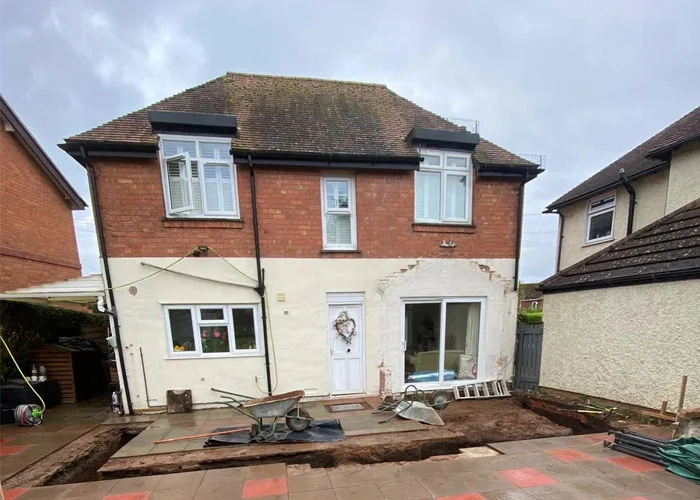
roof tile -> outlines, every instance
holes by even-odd
[[[161,110],[229,114],[235,115],[238,122],[238,137],[232,140],[232,149],[246,152],[303,153],[382,157],[415,157],[419,153],[404,140],[413,126],[449,130],[463,130],[457,125],[424,109],[393,92],[384,85],[305,78],[228,73],[220,77],[67,139],[66,142],[148,144],[157,144],[157,136],[153,133],[147,114],[148,110]],[[475,151],[475,161],[485,165],[537,166],[482,138]]]

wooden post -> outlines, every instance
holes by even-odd
[[[682,377],[680,393],[677,411],[676,412],[676,420],[678,420],[678,416],[680,412],[681,412],[683,408],[686,390],[688,376],[687,375],[683,375]]]
[[[664,400],[661,405],[660,414],[664,415],[666,413],[668,401]]]

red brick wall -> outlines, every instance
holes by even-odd
[[[514,258],[519,182],[510,180],[475,179],[474,186],[473,221],[475,228],[449,228],[434,226],[413,226],[413,172],[356,172],[358,254],[322,254],[320,170],[286,169],[258,167],[256,174],[262,257],[299,257],[303,258],[334,257],[356,258],[443,257],[466,258]],[[159,164],[154,160],[94,160],[97,173],[99,196],[107,242],[107,249],[109,257],[164,256],[181,256],[197,245],[207,244],[229,257],[254,256],[249,170],[246,166],[237,166],[241,222],[215,221],[162,221],[165,212]],[[439,247],[441,240],[455,240],[456,248],[444,249]]]
[[[71,210],[68,202],[12,134],[0,128],[0,291],[13,289],[80,276],[81,272]]]

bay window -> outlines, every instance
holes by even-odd
[[[431,223],[471,223],[471,187],[472,183],[471,174],[471,158],[469,154],[453,152],[428,150],[424,152],[419,171],[415,173],[415,221]]]
[[[161,136],[161,156],[167,213],[171,216],[199,218],[214,217],[237,218],[239,213],[235,169],[230,152],[230,139],[218,138],[198,138],[167,136]]]
[[[258,327],[258,307],[253,305],[172,305],[164,308],[167,337],[168,354],[170,358],[187,357],[215,357],[237,355],[252,355],[261,354]]]

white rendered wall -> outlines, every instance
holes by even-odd
[[[672,153],[671,165],[668,186],[668,199],[665,213],[669,213],[699,198],[700,198],[700,143],[696,142],[683,147]]]
[[[540,385],[653,408],[659,408],[663,399],[668,401],[670,410],[676,409],[682,375],[689,375],[685,408],[700,406],[700,280],[681,281],[550,294],[545,297],[546,307]]]
[[[266,271],[271,330],[274,341],[279,382],[275,383],[275,369],[273,365],[273,387],[276,393],[303,388],[309,396],[329,395],[329,378],[326,292],[363,292],[364,296],[366,393],[379,392],[379,367],[403,363],[403,359],[392,345],[397,337],[395,320],[400,314],[398,309],[383,317],[381,312],[388,310],[379,291],[380,280],[416,264],[416,259],[262,259]],[[135,293],[127,287],[115,290],[127,375],[134,409],[144,409],[147,405],[139,348],[143,350],[151,406],[164,405],[167,389],[192,389],[194,403],[216,400],[218,396],[210,391],[211,386],[254,396],[262,396],[266,388],[264,356],[196,359],[168,359],[163,304],[234,304],[259,303],[258,294],[250,288],[238,287],[163,272],[135,285]],[[413,270],[406,273],[408,292],[420,297],[439,292],[447,296],[487,296],[488,360],[496,360],[501,352],[507,357],[512,355],[517,299],[509,279],[507,286],[488,273],[478,269],[476,260],[426,260]],[[171,269],[176,271],[224,281],[250,283],[218,258],[186,258]],[[109,260],[114,286],[146,276],[155,270],[140,263],[145,262],[163,267],[176,260],[168,258],[114,258]],[[499,275],[510,277],[514,271],[514,259],[479,259],[478,263],[486,266]],[[256,275],[254,259],[227,259],[252,277]],[[381,333],[382,324],[392,339],[382,351]],[[285,294],[285,302],[277,302],[277,293]],[[391,382],[397,387],[400,382],[397,378]],[[435,281],[442,281],[438,290]]]

